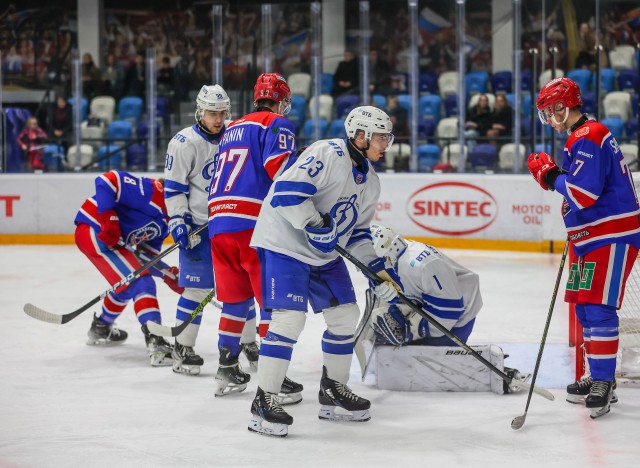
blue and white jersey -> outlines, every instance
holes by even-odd
[[[408,241],[408,248],[398,257],[397,272],[402,282],[404,295],[408,298],[421,303],[426,311],[450,331],[453,327],[461,327],[476,317],[483,304],[480,292],[478,275],[448,257],[434,247],[414,241]],[[438,337],[444,335],[434,327],[429,327],[430,336]],[[398,306],[406,313],[410,313],[411,309],[403,304]]]
[[[208,194],[214,168],[214,159],[219,149],[219,141],[215,140],[210,141],[204,133],[195,125],[185,128],[178,132],[168,144],[164,171],[165,183],[164,190],[167,210],[169,217],[181,216],[188,212],[192,214],[194,222],[198,225],[204,224],[208,218],[208,210],[207,206]],[[220,133],[221,137],[225,130]]]
[[[311,246],[304,230],[306,226],[322,226],[321,214],[330,213],[338,227],[339,244],[365,263],[369,263],[377,258],[373,249],[369,224],[373,218],[380,193],[380,180],[370,164],[366,160],[364,174],[354,167],[347,148],[346,139],[319,140],[309,146],[298,158],[295,163],[276,179],[263,203],[256,225],[251,245],[287,255],[307,264],[317,266],[325,265],[338,257],[338,252],[323,253]]]

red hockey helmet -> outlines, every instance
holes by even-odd
[[[577,83],[569,78],[564,77],[554,79],[548,82],[540,91],[536,104],[540,120],[544,124],[548,124],[551,118],[555,119],[555,113],[564,111],[568,117],[568,110],[583,104],[581,97],[581,92]]]
[[[290,109],[291,101],[291,94],[290,89],[285,79],[278,73],[263,73],[258,78],[254,87],[254,103],[262,99],[268,99],[278,103],[285,100],[285,107],[282,112],[283,115],[286,115]]]

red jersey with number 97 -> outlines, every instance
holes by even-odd
[[[296,149],[294,125],[282,115],[267,111],[257,111],[234,121],[228,126],[220,143],[219,151],[215,161],[215,169],[210,186],[208,206],[209,218],[209,233],[211,237],[219,233],[237,232],[249,229],[253,229],[263,201],[276,177],[289,166],[289,157]]]

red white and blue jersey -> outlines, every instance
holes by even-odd
[[[158,181],[144,177],[136,177],[126,172],[113,170],[97,177],[95,182],[96,194],[85,201],[78,212],[75,219],[76,225],[83,223],[90,225],[100,233],[100,223],[98,219],[98,214],[108,210],[115,210],[118,215],[122,237],[128,245],[134,246],[142,242],[159,251],[163,241],[168,234],[167,217],[162,185]]]
[[[276,177],[289,166],[290,155],[296,151],[294,125],[280,114],[267,111],[259,111],[247,115],[229,124],[220,143],[219,151],[216,157],[215,170],[211,183],[208,205],[209,211],[209,232],[210,238],[219,233],[238,232],[254,228],[263,201]]]
[[[569,238],[574,246],[576,254],[581,256],[601,246],[617,243],[629,244],[640,248],[640,211],[631,173],[625,162],[617,142],[605,126],[595,121],[589,121],[571,133],[565,145],[563,168],[567,173],[559,176],[556,180],[554,188],[566,198],[563,204],[563,215]]]

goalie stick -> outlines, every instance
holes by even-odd
[[[532,388],[535,383],[540,365],[548,331],[550,324],[561,279],[569,247],[569,239],[567,238],[561,260],[557,276],[545,325],[534,370],[532,377],[531,384]],[[521,428],[524,424],[531,399],[531,389],[529,392],[525,408],[525,411],[523,415],[517,416],[513,419],[511,425],[512,429],[517,430]]]
[[[211,302],[215,295],[215,289],[212,289],[198,306],[193,311],[188,319],[184,321],[179,325],[172,327],[159,324],[151,321],[147,322],[147,327],[152,334],[158,336],[171,337],[175,337],[181,334],[187,327],[200,313],[209,302]]]
[[[29,303],[25,304],[23,309],[26,314],[38,320],[50,323],[59,324],[65,324],[93,306],[111,292],[115,291],[123,285],[127,285],[137,279],[148,269],[159,263],[165,256],[179,248],[180,244],[176,243],[136,270],[93,299],[74,311],[64,314],[57,314],[47,311]],[[190,236],[196,235],[208,227],[206,223],[193,231]]]
[[[512,378],[489,362],[476,351],[432,317],[429,315],[420,307],[407,298],[404,294],[398,291],[398,296],[399,300],[428,321],[432,325],[479,361],[509,384],[518,387],[528,389],[551,401],[555,399],[552,393],[543,388],[535,387],[517,379]],[[384,281],[374,273],[368,266],[364,264],[345,249],[339,245],[336,245],[335,250],[358,268],[370,279],[378,285]]]

